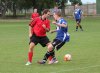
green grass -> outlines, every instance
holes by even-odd
[[[44,48],[39,45],[38,44],[35,48],[35,53],[33,58],[33,62],[32,65],[28,66],[25,66],[25,64],[27,60],[28,44],[29,40],[28,35],[28,26],[29,20],[0,20],[0,73],[100,73],[100,18],[84,18],[86,19],[82,20],[82,25],[84,30],[83,32],[79,30],[78,32],[75,32],[75,21],[71,20],[73,19],[68,19],[69,30],[70,36],[71,34],[70,42],[65,44],[62,48],[62,49],[57,52],[56,53],[57,57],[59,61],[59,63],[58,64],[48,65],[49,64],[41,65],[37,64],[37,61],[42,59],[44,55],[44,54],[47,50],[47,48]],[[63,58],[65,54],[66,54],[69,53],[72,55],[72,61],[67,62],[63,61]],[[48,33],[48,37],[50,38],[51,42],[55,36],[55,34],[52,34]],[[53,29],[55,28],[51,23],[51,29]]]

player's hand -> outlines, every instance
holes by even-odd
[[[29,37],[32,37],[32,34],[29,34]]]
[[[51,22],[54,24],[56,24],[56,21]]]
[[[47,31],[45,32],[49,32],[49,29],[45,27],[47,26],[43,24],[42,27]]]
[[[46,29],[46,27],[43,23],[42,27],[45,29]]]
[[[54,33],[54,31],[50,31],[50,33]]]
[[[51,30],[50,33],[53,33],[57,31],[58,30]]]

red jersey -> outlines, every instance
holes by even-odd
[[[38,13],[32,13],[31,19],[32,18],[33,19],[40,16],[39,15]]]
[[[43,27],[42,25],[44,24],[46,27],[46,28],[50,29],[50,21],[47,19],[43,20],[39,17],[37,17],[33,22],[32,21],[30,25],[32,28],[31,32],[32,30],[32,34],[33,32],[36,36],[43,37],[41,36],[46,36],[46,31]]]

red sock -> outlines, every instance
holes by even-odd
[[[53,56],[49,56],[48,60],[51,61],[52,57]]]
[[[32,62],[33,52],[29,52],[28,55],[28,61],[31,62]]]

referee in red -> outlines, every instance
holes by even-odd
[[[42,45],[44,48],[46,45],[48,48],[49,51],[50,49],[48,46],[48,45],[52,45],[51,44],[47,36],[46,37],[46,32],[49,32],[50,28],[50,21],[47,19],[50,14],[50,11],[48,9],[44,9],[46,10],[43,10],[42,16],[35,18],[29,25],[29,33],[30,41],[28,55],[28,62],[24,65],[28,65],[32,64],[32,60],[34,49],[34,48],[38,43]]]

